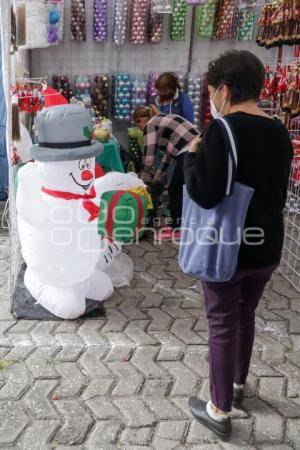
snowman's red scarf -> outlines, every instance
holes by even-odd
[[[94,187],[92,187],[89,194],[85,193],[84,195],[68,192],[52,190],[42,187],[42,192],[53,197],[62,199],[67,200],[83,200],[83,206],[86,211],[90,214],[88,221],[90,222],[98,218],[100,209],[96,204],[90,200],[96,198],[96,192]]]

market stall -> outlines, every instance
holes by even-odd
[[[21,264],[16,210],[22,217],[22,208],[16,208],[15,199],[27,184],[24,180],[19,184],[17,172],[36,158],[28,151],[31,143],[42,144],[35,119],[47,109],[63,105],[82,108],[88,118],[84,139],[95,141],[102,150],[95,157],[95,179],[100,180],[112,171],[127,176],[126,172],[139,172],[142,163],[143,137],[133,125],[133,114],[136,107],[148,105],[156,94],[156,81],[162,72],[172,72],[176,74],[181,91],[189,97],[193,108],[194,126],[202,131],[211,118],[207,88],[204,75],[209,61],[223,51],[230,49],[246,49],[258,55],[266,65],[266,80],[261,100],[265,110],[280,116],[292,133],[296,153],[287,208],[287,231],[286,252],[283,261],[283,273],[300,290],[299,230],[300,204],[298,172],[299,122],[299,38],[299,9],[296,2],[285,1],[256,3],[250,0],[241,1],[233,0],[116,0],[112,2],[100,0],[16,0],[11,2],[14,22],[16,29],[10,42],[2,42],[2,53],[9,61],[8,48],[11,43],[11,61],[20,60],[11,68],[4,66],[8,114],[10,118],[11,103],[10,94],[21,118],[21,133],[15,135],[12,144],[10,129],[8,133],[7,148],[10,165],[10,221],[12,241],[12,293],[19,291],[19,298],[23,296],[29,303],[22,306],[22,312],[14,310],[16,317],[33,315],[34,290],[25,292],[24,275],[27,267]],[[134,234],[140,236],[140,220],[149,206],[140,191],[132,191],[145,185],[123,180],[121,184],[112,183],[107,191],[131,190],[129,196],[116,201],[135,202]],[[11,12],[1,4],[2,36],[8,36],[4,24]],[[20,62],[25,58],[27,71],[20,71]],[[47,318],[44,310],[40,317]],[[93,206],[93,215],[98,215]]]

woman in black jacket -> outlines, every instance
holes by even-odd
[[[238,146],[238,163],[236,180],[255,189],[246,218],[245,229],[256,229],[256,237],[245,239],[241,245],[236,273],[230,281],[221,283],[203,282],[206,310],[209,323],[209,349],[211,400],[207,403],[192,397],[189,403],[191,411],[195,417],[225,440],[229,439],[231,432],[231,423],[228,415],[232,405],[241,406],[244,387],[248,373],[254,340],[255,326],[255,310],[262,295],[266,284],[280,261],[283,244],[284,229],[283,216],[293,150],[288,132],[281,122],[270,117],[257,106],[265,75],[264,68],[260,60],[254,55],[246,51],[229,51],[210,64],[207,76],[211,102],[211,109],[214,117],[226,116],[235,133]],[[191,198],[202,207],[209,209],[215,206],[224,198],[227,180],[228,160],[220,124],[213,119],[201,140],[195,138],[185,159],[185,180],[188,192]]]

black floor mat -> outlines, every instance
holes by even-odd
[[[21,268],[16,284],[15,291],[13,295],[11,311],[14,318],[18,319],[49,320],[64,320],[52,314],[40,305],[35,302],[37,301],[33,298],[24,284],[24,275],[26,268],[26,264],[24,263]],[[103,302],[96,302],[87,298],[86,303],[86,311],[84,315],[79,318],[82,319],[88,319],[100,317],[106,317],[106,313]]]

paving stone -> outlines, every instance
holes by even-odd
[[[278,314],[281,317],[289,321],[289,332],[292,333],[300,333],[300,315],[295,312],[296,311],[286,310],[281,310],[283,311],[278,311],[277,315]]]
[[[10,328],[9,333],[12,334],[25,334],[30,332],[36,325],[37,327],[38,322],[34,320],[21,320],[17,322]]]
[[[139,299],[138,297],[132,298],[128,298],[122,302],[122,304],[119,309],[127,318],[131,320],[138,319],[148,319],[147,315],[143,312],[140,310],[139,305],[142,299],[142,295]]]
[[[12,401],[4,401],[1,403],[0,414],[0,446],[4,445],[13,444],[25,428],[29,422],[29,419],[25,413],[20,402]]]
[[[83,340],[76,334],[71,332],[59,333],[55,332],[55,337],[59,345],[64,346],[70,345],[78,347],[82,347],[84,344]]]
[[[57,352],[58,348],[54,347],[42,347],[36,349],[27,359],[25,363],[30,371],[34,379],[41,379],[46,378],[48,379],[60,377],[55,369],[55,356]]]
[[[31,450],[49,450],[54,447],[48,444],[60,424],[60,420],[34,420],[26,430],[24,436],[21,438],[19,446],[20,450],[22,449]]]
[[[203,339],[195,333],[192,329],[193,328],[195,324],[195,320],[193,319],[177,319],[172,326],[171,331],[174,335],[180,339],[186,344],[191,345],[204,343]]]
[[[107,347],[96,347],[92,346],[92,347],[87,348],[80,360],[81,363],[85,371],[92,377],[97,377],[110,378],[112,375],[102,360],[107,352]]]
[[[112,421],[104,421],[102,422],[98,422],[95,427],[92,431],[90,436],[88,440],[87,448],[90,450],[116,450],[116,442],[119,431],[121,425]]]
[[[104,336],[108,332],[119,332],[123,331],[128,321],[127,317],[122,313],[116,310],[110,310],[108,314],[108,319],[106,324],[101,330],[101,335]]]
[[[53,419],[58,418],[58,414],[54,408],[49,400],[49,396],[51,392],[56,388],[57,382],[52,380],[37,380],[27,393],[24,399],[28,409],[33,417],[38,420],[43,419]]]
[[[283,419],[276,411],[265,404],[265,403],[258,399],[250,399],[246,398],[243,402],[244,408],[255,418],[254,433],[255,442],[259,444],[262,443],[281,443],[283,439],[284,433],[284,426]]]
[[[222,441],[222,445],[224,449],[233,450],[238,450],[241,448],[245,447],[249,450],[255,450],[255,447],[251,445],[251,440],[253,425],[253,418],[242,418],[240,419],[236,419],[232,420],[232,434],[230,440],[231,441],[227,443]]]
[[[298,351],[292,352],[288,352],[286,355],[287,358],[291,363],[299,368],[300,368],[300,348]]]
[[[86,403],[88,406],[97,417],[101,420],[105,420],[110,419],[117,418],[121,415],[120,414],[118,410],[114,405],[110,397],[103,397],[100,396],[89,399]]]
[[[168,421],[166,422],[161,422],[158,427],[158,430],[153,441],[154,447],[158,449],[172,450],[178,448],[178,443],[182,442],[185,431],[187,427],[187,422],[183,421]]]
[[[266,290],[263,296],[267,299],[268,303],[268,309],[274,310],[278,310],[287,309],[289,306],[289,299],[285,298],[278,294],[274,292]]]
[[[151,294],[147,294],[140,304],[140,307],[145,308],[159,308],[161,305],[163,300],[163,296],[159,294],[150,292],[152,293]]]
[[[287,396],[290,397],[297,397],[299,396],[300,388],[300,377],[299,368],[295,366],[289,362],[284,362],[282,363],[276,364],[276,369],[281,375],[285,375],[288,379]]]
[[[211,443],[215,443],[218,441],[217,440],[213,432],[212,432],[197,421],[193,420],[190,425],[189,431],[186,439],[186,443],[189,444],[195,444],[202,443],[206,444]]]
[[[7,333],[9,329],[13,326],[14,322],[0,321],[0,343],[1,347],[9,347],[13,344],[12,343],[10,339],[6,333]]]
[[[261,357],[263,361],[284,360],[285,350],[283,345],[282,345],[274,339],[267,335],[261,333],[257,333],[255,339],[255,343],[261,353]]]
[[[144,379],[136,369],[130,363],[126,362],[115,362],[108,364],[109,368],[118,378],[117,384],[113,390],[112,395],[115,396],[130,396],[136,394],[140,389],[143,383]]]
[[[80,405],[75,401],[68,400],[66,401],[60,401],[56,402],[56,406],[59,410],[60,414],[64,417],[65,421],[62,427],[58,432],[55,437],[54,442],[58,444],[67,445],[75,445],[83,443],[89,430],[92,425],[93,421],[89,413]]]
[[[154,378],[163,379],[169,379],[170,377],[167,372],[160,367],[155,361],[158,351],[155,347],[140,347],[142,348],[137,348],[131,359],[131,363],[148,379]]]
[[[168,302],[164,301],[161,308],[162,310],[174,319],[191,319],[191,315],[189,310],[181,308],[180,301],[176,302],[172,301],[170,305]],[[196,320],[193,321],[196,322]]]
[[[52,333],[55,329],[57,326],[57,322],[52,322],[50,321],[46,322],[42,321],[37,324],[30,333],[32,339],[34,343],[40,346],[44,346],[57,345],[57,343],[56,339]]]
[[[175,397],[183,396],[187,397],[195,395],[197,387],[198,381],[198,377],[189,369],[181,362],[162,362],[161,365],[163,367],[172,375],[175,380],[170,393],[170,396],[177,396]]]
[[[278,411],[285,417],[293,418],[294,417],[300,417],[300,407],[293,402],[284,397],[285,384],[285,380],[283,378],[265,377],[260,380],[258,395],[261,399],[270,405]]]
[[[187,350],[183,360],[186,366],[187,366],[195,372],[202,378],[207,378],[209,375],[208,352],[207,347],[201,346],[189,346]]]
[[[61,363],[56,366],[57,371],[61,377],[60,384],[57,391],[61,397],[71,397],[79,395],[87,384],[88,380],[83,374],[76,364],[65,362],[66,363]]]
[[[250,368],[250,372],[256,376],[281,376],[279,372],[273,369],[271,366],[264,362],[258,359],[258,357],[254,352],[251,359]]]
[[[183,419],[184,415],[181,410],[174,405],[167,397],[167,393],[169,390],[169,385],[170,383],[166,380],[147,380],[144,387],[143,392],[143,397],[145,402],[151,411],[161,420]]]
[[[57,362],[76,362],[80,357],[84,350],[84,347],[81,345],[74,345],[68,344],[61,348],[61,349],[57,354],[55,358]]]
[[[78,330],[77,333],[81,338],[86,345],[103,345],[104,342],[103,337],[101,337],[99,333],[100,329],[104,326],[106,322],[103,320],[89,320],[82,324]]]
[[[12,399],[16,400],[22,397],[22,396],[26,391],[29,387],[31,382],[29,375],[24,367],[20,362],[16,364],[12,364],[12,366],[4,371],[5,382],[4,386],[0,390],[0,400],[12,400]]]
[[[166,268],[164,264],[156,264],[150,266],[147,271],[147,274],[153,277],[158,280],[174,280],[174,276],[169,275],[165,270]]]
[[[161,344],[161,348],[159,353],[157,357],[157,361],[172,361],[181,359],[181,357],[184,351],[184,347],[183,343],[170,332],[168,331],[156,331],[152,332],[147,332],[152,336]]]
[[[152,318],[152,322],[148,325],[147,331],[164,331],[169,330],[170,327],[172,322],[172,318],[167,314],[163,312],[160,308],[152,308],[147,310],[147,312],[148,316]]]
[[[96,378],[95,378],[91,380],[91,381],[84,392],[81,396],[82,400],[86,401],[99,396],[107,396],[110,391],[112,390],[112,386],[115,382],[116,381],[112,379]]]
[[[152,428],[148,427],[143,427],[139,428],[128,428],[123,431],[120,441],[122,443],[138,445],[147,445],[149,442],[151,438],[152,432]]]
[[[107,333],[106,336],[110,344],[110,348],[109,352],[105,358],[106,362],[128,361],[130,359],[133,352],[135,348],[135,344],[126,336],[122,333]]]
[[[148,320],[132,320],[128,325],[124,331],[124,332],[130,339],[132,341],[136,343],[136,345],[141,346],[156,345],[157,343],[158,342],[145,331],[148,326],[150,321]]]
[[[286,437],[289,442],[294,445],[294,449],[299,450],[300,448],[300,419],[291,419],[287,420],[287,428]]]
[[[159,282],[156,282],[153,289],[154,292],[164,296],[164,297],[168,299],[171,298],[178,298],[179,294],[173,289],[174,284],[174,280],[159,280]]]
[[[127,420],[129,427],[142,427],[149,426],[153,425],[156,421],[155,417],[146,407],[143,401],[140,398],[130,397],[125,399],[115,399],[114,402],[118,408],[122,411]]]
[[[134,274],[134,279],[136,282],[136,287],[153,287],[156,283],[156,279],[153,277],[143,272],[138,272]],[[160,280],[163,281],[165,280]]]
[[[138,272],[146,272],[150,264],[150,263],[143,259],[143,258],[137,256],[131,257],[134,264],[135,271]]]
[[[288,445],[283,444],[281,445],[263,445],[256,447],[260,450],[293,450],[293,447],[292,447]]]
[[[58,322],[58,325],[55,331],[55,333],[66,333],[71,334],[76,332],[82,322],[80,321],[66,321],[62,320],[61,322]]]
[[[21,361],[25,361],[29,356],[32,352],[33,353],[36,348],[36,346],[32,345],[34,346],[16,346],[10,349],[6,348],[6,350],[10,352],[7,354],[7,358],[11,360]]]
[[[283,283],[278,283],[273,285],[272,292],[273,292],[280,295],[285,297],[288,299],[299,299],[299,295],[298,295],[296,290],[292,288],[291,287],[289,284]]]

